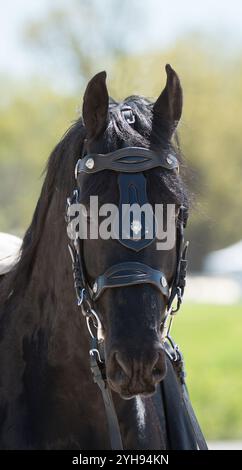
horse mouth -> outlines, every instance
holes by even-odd
[[[125,392],[120,392],[120,397],[125,400],[130,400],[138,396],[144,398],[148,398],[154,395],[155,391],[155,388],[154,391],[150,392],[145,392],[147,391],[135,393]]]
[[[138,386],[133,389],[131,387],[127,387],[127,386],[123,387],[118,386],[111,381],[113,380],[108,380],[109,387],[123,399],[125,400],[129,400],[134,398],[138,396],[145,398],[151,397],[155,392],[156,390],[156,385],[151,384],[144,389],[144,387]]]

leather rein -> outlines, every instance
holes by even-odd
[[[71,255],[73,275],[77,304],[81,309],[83,315],[86,319],[87,327],[90,334],[90,365],[94,381],[99,387],[102,393],[107,419],[111,446],[113,450],[122,450],[123,446],[118,422],[106,376],[104,353],[104,341],[102,333],[102,324],[95,307],[96,302],[106,289],[142,284],[150,284],[156,287],[166,299],[166,313],[161,325],[163,336],[162,340],[164,349],[178,371],[180,380],[185,386],[184,377],[184,369],[182,355],[170,336],[170,331],[173,318],[180,308],[184,292],[186,280],[188,242],[184,244],[184,230],[186,226],[188,215],[188,209],[180,205],[176,226],[176,244],[177,256],[175,273],[170,287],[164,273],[143,263],[137,262],[124,262],[113,265],[100,275],[90,286],[86,278],[82,246],[82,240],[78,238],[78,232],[74,240],[69,240],[68,247]],[[135,147],[128,147],[106,154],[86,154],[76,162],[75,175],[77,186],[74,190],[72,196],[67,199],[66,220],[68,225],[72,219],[69,213],[69,206],[80,203],[80,191],[79,176],[84,173],[91,175],[108,169],[122,175],[130,175],[135,177],[150,169],[159,167],[170,171],[178,169],[178,162],[175,156],[171,154],[159,154],[148,149]],[[193,426],[194,432],[197,436],[198,442],[202,431]],[[127,246],[137,251],[145,247],[137,248],[134,240],[134,247]],[[142,195],[144,195],[144,186],[141,185]],[[133,185],[137,184],[136,180],[132,179]],[[172,306],[176,299],[176,307]],[[131,184],[129,180],[124,183]]]

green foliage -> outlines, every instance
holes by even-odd
[[[70,124],[75,114],[74,100],[62,96],[58,96],[47,88],[40,88],[33,83],[16,92],[0,107],[0,173],[1,177],[0,192],[0,230],[22,235],[29,224],[40,192],[43,179],[42,175],[49,153]],[[9,97],[11,92],[7,87]]]
[[[241,331],[238,327],[241,315],[241,306],[185,305],[174,322],[172,334],[184,354],[187,373],[187,382],[192,403],[198,417],[199,421],[207,439],[213,440],[224,439],[242,439],[242,409],[241,405],[242,389],[242,378],[241,374],[242,360],[242,354]]]
[[[107,0],[103,3],[98,0],[81,0],[69,0],[68,5],[60,2],[58,6],[54,5],[43,17],[27,23],[23,37],[28,48],[36,54],[36,50],[41,58],[42,53],[45,64],[47,63],[49,69],[56,72],[59,66],[63,70],[63,58],[68,67],[64,71],[64,75],[68,76],[69,69],[69,79],[77,78],[78,82],[82,79],[89,79],[90,75],[96,73],[105,61],[111,61],[120,54],[127,52],[130,48],[134,21],[139,21],[140,17],[144,16],[144,5],[140,2],[131,2],[127,0]]]

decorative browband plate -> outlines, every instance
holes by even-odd
[[[117,240],[124,246],[137,252],[142,250],[151,244],[155,238],[155,216],[151,205],[149,205],[146,186],[146,178],[142,172],[138,173],[126,173],[124,172],[119,174],[118,178],[119,192],[119,203]],[[139,208],[137,215],[135,212],[135,206]],[[143,208],[146,206],[146,211],[144,212],[139,209]],[[114,224],[114,230],[116,230],[116,224]],[[132,207],[131,211],[128,209]]]
[[[179,166],[177,158],[171,153],[162,153],[160,154],[148,149],[136,147],[128,147],[105,154],[88,154],[83,158],[78,160],[76,167],[76,177],[82,172],[91,174],[106,170],[110,170],[118,172],[136,173],[145,171],[153,168],[160,167],[170,170],[178,169]]]

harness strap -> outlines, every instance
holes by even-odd
[[[185,374],[184,360],[181,352],[178,347],[168,335],[167,340],[164,343],[164,349],[172,364],[178,379],[180,386],[181,386],[182,398],[190,424],[196,440],[198,450],[208,450],[206,442],[199,424],[190,401],[188,390],[185,382],[186,372]]]
[[[187,253],[189,242],[184,243],[184,229],[186,226],[188,216],[188,212],[187,207],[181,206],[179,210],[177,225],[177,242],[176,240],[177,248],[177,258],[176,273],[173,281],[169,298],[167,306],[167,310],[171,315],[177,312],[180,308],[183,298],[186,283],[187,265]],[[177,304],[176,308],[172,308],[172,303],[177,296]]]
[[[93,380],[99,387],[101,391],[106,413],[108,427],[111,446],[112,450],[123,450],[122,438],[121,437],[119,425],[117,417],[112,398],[111,392],[104,377],[105,372],[104,369],[103,364],[100,360],[99,351],[97,343],[96,338],[92,338],[92,348],[90,351],[90,365],[93,376]]]
[[[208,447],[197,419],[190,401],[188,391],[185,382],[182,386],[183,392],[183,399],[189,419],[197,442],[198,448],[200,450],[208,450]]]

